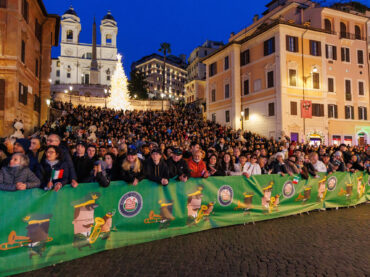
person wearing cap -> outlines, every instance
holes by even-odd
[[[180,181],[185,182],[190,178],[190,171],[187,162],[182,158],[183,153],[181,149],[179,148],[174,148],[170,158],[166,161],[169,169],[169,178],[173,178],[177,176]]]
[[[169,181],[169,172],[168,167],[164,160],[162,158],[162,153],[159,148],[154,148],[151,152],[150,158],[145,162],[144,166],[144,170],[143,170],[145,178],[160,184],[164,186],[168,185]]]
[[[94,164],[94,161],[88,158],[86,154],[86,147],[84,142],[80,141],[79,141],[76,146],[76,151],[72,158],[75,170],[76,170],[77,176],[77,182],[80,183],[87,183],[92,181],[92,172]]]
[[[332,164],[338,164],[336,171],[345,172],[347,171],[346,166],[344,162],[343,155],[341,151],[336,151],[333,156],[332,159]]]
[[[24,154],[20,153],[14,153],[12,156],[8,166],[2,167],[0,170],[0,190],[11,191],[22,190],[40,187],[40,181],[34,173],[29,169],[28,165],[29,161],[28,157]]]
[[[138,157],[136,149],[130,148],[129,148],[127,152],[127,155],[122,164],[122,167],[120,175],[122,180],[126,182],[135,186],[144,178],[143,171],[143,165],[141,161]]]
[[[188,166],[191,173],[191,177],[194,178],[206,178],[210,175],[209,174],[207,170],[205,162],[202,159],[202,153],[199,149],[198,151],[195,151],[192,158],[188,160]]]

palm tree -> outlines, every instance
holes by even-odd
[[[164,42],[160,44],[160,49],[158,51],[163,53],[164,57],[163,77],[163,91],[165,94],[166,88],[165,80],[166,76],[166,58],[167,54],[170,54],[171,52],[170,44],[166,42]],[[162,98],[162,111],[163,109],[163,96]]]

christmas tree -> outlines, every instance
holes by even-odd
[[[108,100],[108,108],[116,110],[132,110],[131,106],[130,101],[128,89],[128,81],[123,68],[121,60],[122,56],[118,53],[117,58],[116,68],[111,80],[111,85],[110,96]]]

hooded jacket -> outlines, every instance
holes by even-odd
[[[171,158],[166,161],[169,171],[169,178],[175,178],[173,177],[184,175],[189,178],[191,174],[187,163],[184,159],[182,159],[177,162],[176,162]]]
[[[148,158],[150,159],[146,161],[144,165],[144,170],[143,170],[145,178],[155,182],[160,183],[162,179],[169,179],[169,172],[167,164],[165,163],[163,159],[162,158],[157,166],[153,161],[152,158]]]

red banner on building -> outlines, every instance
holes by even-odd
[[[304,118],[312,118],[312,102],[308,100],[302,100],[301,103],[301,117]]]

